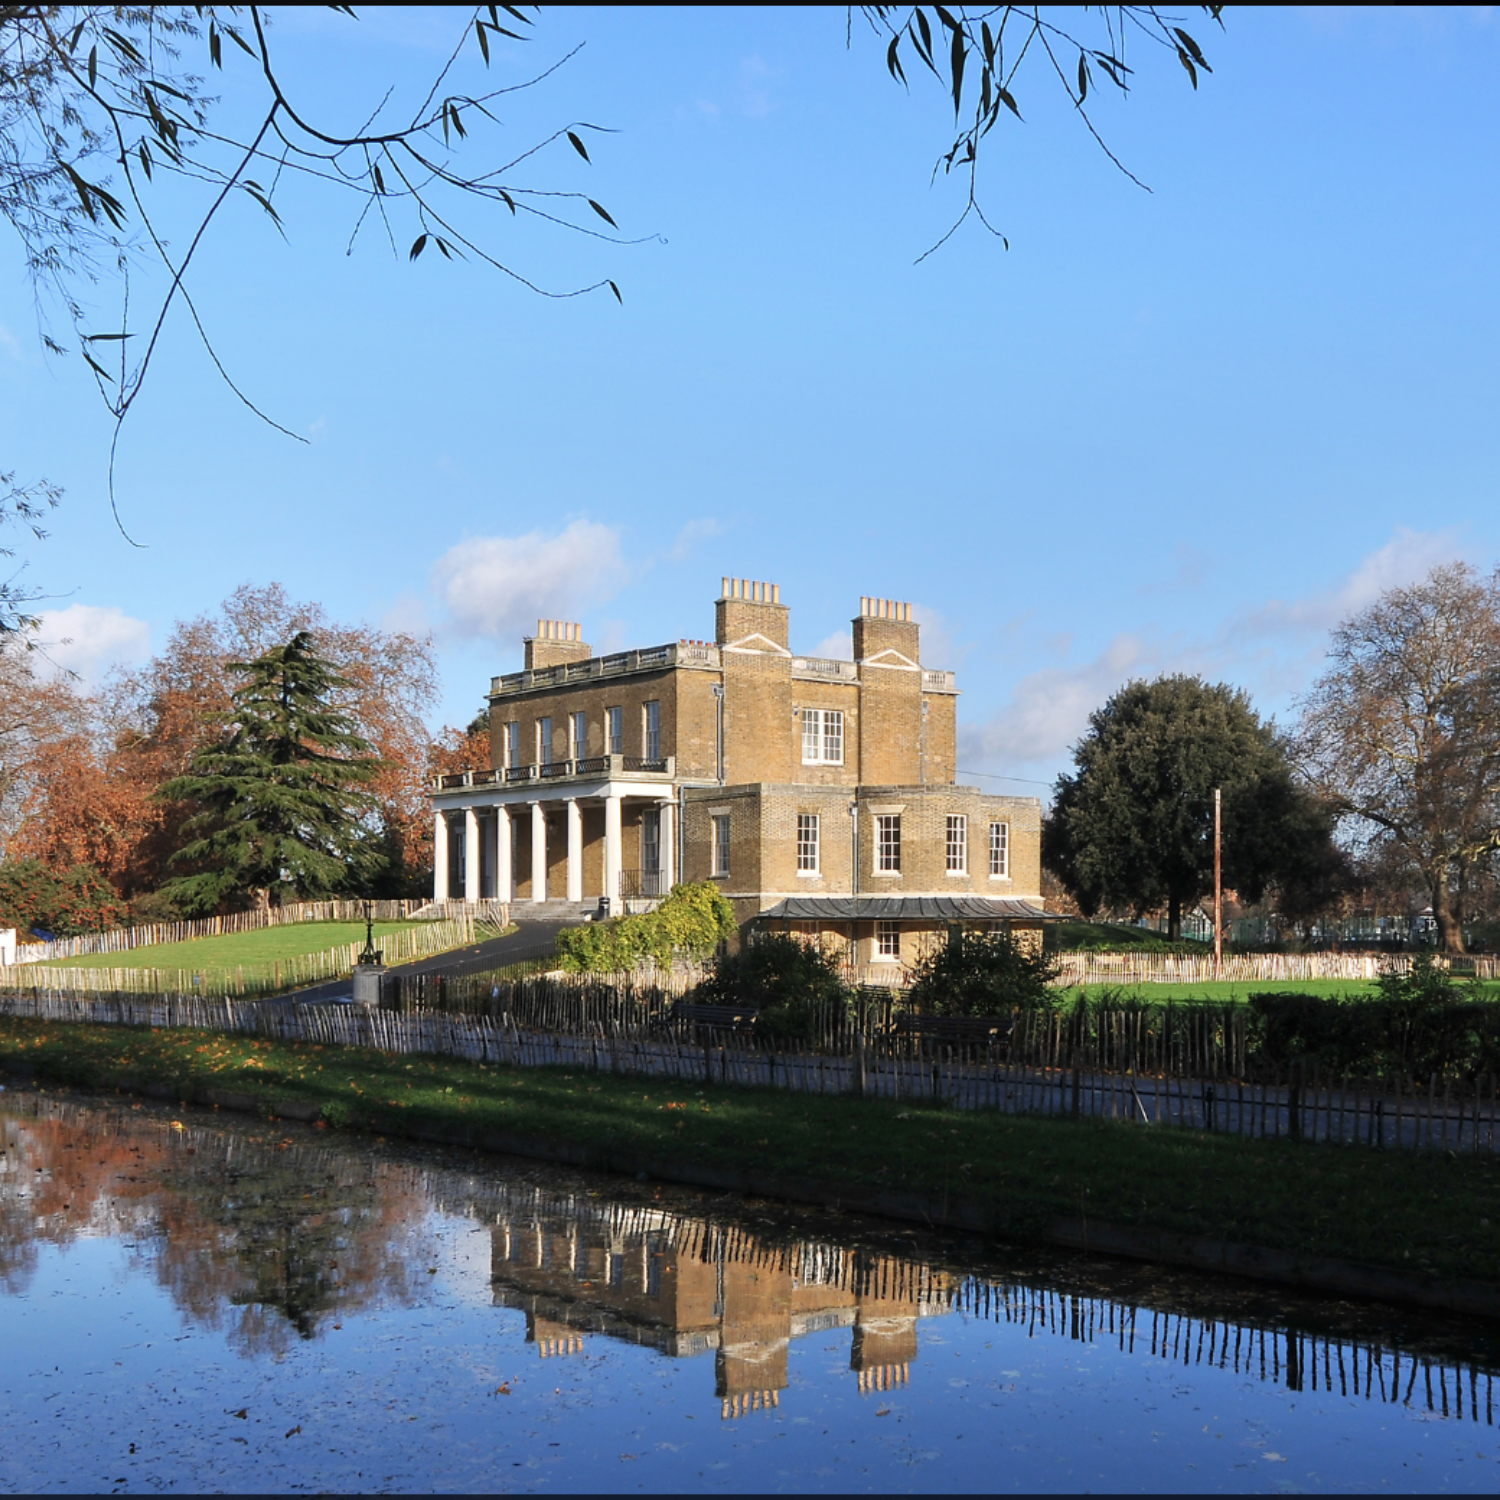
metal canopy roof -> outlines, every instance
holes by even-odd
[[[854,897],[789,897],[759,916],[772,919],[837,921],[864,920],[948,921],[1059,920],[1058,914],[1049,913],[1025,900],[970,896]]]

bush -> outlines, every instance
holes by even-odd
[[[850,994],[837,959],[820,948],[783,932],[757,935],[734,954],[719,954],[708,977],[694,996],[701,1003],[757,1007],[756,1035],[777,1041],[814,1043],[828,1021],[841,1021],[847,1015]]]
[[[1058,996],[1049,983],[1057,975],[1057,960],[1004,933],[960,932],[947,943],[927,954],[915,967],[909,991],[911,1002],[921,1013],[938,1016],[969,1016],[998,1015],[1017,1009],[1030,1010],[1052,1008]]]
[[[1381,975],[1373,995],[1338,998],[1282,993],[1253,993],[1249,998],[1253,1014],[1252,1059],[1279,1069],[1294,1061],[1317,1064],[1337,1072],[1372,1073],[1397,1070],[1420,1081],[1435,1073],[1455,1073],[1467,1077],[1500,1070],[1500,1004],[1469,999],[1427,952],[1417,954],[1407,973],[1389,971]]]
[[[648,960],[665,969],[676,958],[705,959],[737,930],[733,910],[712,882],[676,885],[653,912],[619,917],[564,930],[558,936],[556,947],[563,968],[573,972],[625,972]]]
[[[0,926],[14,926],[22,942],[34,930],[43,931],[55,937],[68,937],[120,926],[126,918],[127,906],[112,885],[93,866],[78,864],[58,875],[35,858],[0,865]]]

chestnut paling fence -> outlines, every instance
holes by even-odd
[[[1500,1146],[1500,1110],[1495,1072],[1357,1075],[1307,1065],[1259,1066],[1252,1051],[1249,1014],[1230,1006],[1092,1007],[1068,1012],[1021,1013],[986,1036],[952,1040],[901,1029],[894,998],[869,997],[851,1013],[825,1017],[818,1044],[776,1041],[673,1007],[692,982],[684,973],[648,985],[542,976],[490,984],[486,1014],[393,998],[404,1010],[181,995],[106,994],[38,987],[0,995],[0,1013],[53,1020],[206,1028],[287,1040],[370,1047],[397,1054],[429,1053],[515,1067],[561,1067],[649,1077],[692,1089],[709,1083],[754,1086],[812,1093],[847,1093],[933,1106],[1127,1122],[1146,1128],[1177,1127],[1237,1135],[1363,1146],[1496,1153]]]
[[[22,964],[106,953],[123,952],[142,947],[259,930],[274,926],[319,921],[364,921],[366,903],[347,899],[289,904],[198,919],[139,925],[44,942],[17,944],[17,962]],[[370,902],[372,916],[379,922],[406,920],[429,903],[418,900],[385,900]]]
[[[201,967],[50,967],[47,963],[0,966],[0,991],[15,989],[81,994],[156,996],[166,999],[185,996],[270,996],[300,987],[348,977],[364,945],[362,939],[312,953],[249,965],[205,965]],[[475,919],[467,913],[444,920],[427,922],[397,932],[381,934],[377,941],[387,964],[421,960],[474,942],[476,934]]]

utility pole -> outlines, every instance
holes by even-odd
[[[1216,979],[1222,978],[1222,932],[1223,926],[1221,864],[1222,832],[1221,809],[1221,788],[1216,787],[1214,791],[1214,962]]]

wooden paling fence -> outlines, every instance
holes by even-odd
[[[1333,979],[1374,981],[1383,972],[1407,972],[1411,963],[1411,955],[1362,953],[1262,954],[1226,955],[1219,964],[1206,955],[1063,952],[1058,954],[1059,972],[1053,983],[1060,988],[1082,985],[1132,985],[1146,983],[1196,984],[1222,980],[1239,983]],[[1480,955],[1461,958],[1455,968],[1480,979],[1492,979],[1500,975],[1500,957]],[[1450,960],[1439,954],[1436,959],[1440,967],[1450,967]]]
[[[267,996],[349,975],[364,944],[360,940],[315,953],[295,956],[253,966],[186,968],[132,967],[51,968],[44,964],[0,966],[0,990],[36,988],[41,985],[78,992],[183,995]],[[475,918],[467,914],[442,921],[428,922],[406,930],[381,935],[378,942],[387,963],[409,962],[470,944],[475,940]]]
[[[361,901],[324,901],[297,903],[206,918],[141,925],[40,943],[19,943],[16,961],[26,963],[124,951],[140,947],[260,930],[274,926],[317,921],[364,921],[366,904]],[[385,900],[370,903],[376,921],[406,920],[429,903],[418,900]]]
[[[1081,1046],[1064,1062],[1026,1059],[1047,1056],[1040,1026],[1010,1057],[995,1049],[932,1045],[911,1038],[856,1034],[848,1047],[835,1051],[767,1044],[726,1033],[679,1034],[606,1024],[561,1033],[524,1027],[511,1015],[487,1016],[440,1010],[402,1011],[178,996],[80,995],[38,991],[0,996],[0,1013],[56,1020],[194,1027],[406,1054],[428,1053],[515,1067],[563,1067],[653,1078],[691,1089],[710,1084],[750,1086],[819,1094],[853,1094],[950,1108],[1111,1120],[1148,1126],[1173,1126],[1233,1135],[1376,1147],[1497,1153],[1500,1143],[1500,1102],[1494,1073],[1467,1080],[1394,1074],[1370,1079],[1297,1067],[1258,1080],[1217,1073],[1189,1052],[1162,1050],[1159,1071],[1107,1065]],[[1060,1046],[1060,1033],[1047,1030],[1045,1046]]]

